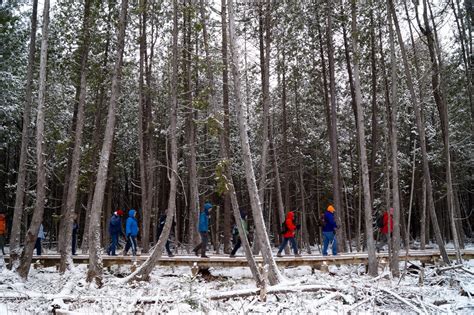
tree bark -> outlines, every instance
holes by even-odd
[[[398,94],[397,61],[395,51],[394,33],[391,14],[387,5],[388,10],[390,46],[391,54],[391,67],[392,95],[390,103],[391,107],[389,120],[389,132],[391,155],[392,191],[394,214],[392,244],[393,244],[390,259],[390,268],[394,277],[399,277],[399,263],[400,237],[400,202],[399,183],[398,152],[398,125],[397,121],[398,113]]]
[[[412,78],[405,47],[402,36],[393,2],[393,0],[388,0],[396,31],[399,45],[401,50],[405,73],[411,101],[413,105],[415,113],[416,123],[420,139],[420,146],[422,153],[423,169],[427,191],[427,198],[428,204],[427,204],[430,214],[432,224],[437,243],[444,261],[447,265],[450,262],[446,251],[439,226],[435,209],[431,179],[426,146],[426,139],[425,130],[423,126],[422,116],[419,103],[414,90],[414,83]]]
[[[424,10],[423,9],[424,29],[420,27],[420,28],[427,39],[427,43],[431,61],[431,67],[433,95],[437,106],[440,118],[446,164],[447,201],[450,224],[456,255],[457,262],[459,265],[462,261],[455,217],[455,210],[454,195],[451,162],[449,135],[449,121],[447,105],[444,95],[442,77],[441,79],[440,65],[441,61],[440,56],[440,52],[436,53],[436,29],[431,29],[428,17],[427,10],[428,4],[426,0],[423,0]]]
[[[336,111],[337,109],[336,94],[335,62],[334,57],[334,49],[332,24],[333,16],[333,3],[331,0],[328,4],[327,21],[327,32],[326,36],[328,51],[329,90],[329,117],[328,130],[330,143],[332,180],[333,200],[336,209],[335,213],[338,226],[342,226],[342,213],[341,188],[339,176],[339,157],[337,140],[338,136],[337,129],[337,120]]]
[[[36,144],[37,172],[36,197],[35,206],[31,223],[26,234],[25,243],[21,256],[19,265],[16,270],[22,279],[26,279],[30,269],[34,247],[43,218],[44,209],[46,198],[46,183],[47,185],[44,144],[45,109],[46,94],[48,41],[49,29],[49,18],[50,0],[45,0],[44,4],[42,34],[40,61],[40,71],[38,95],[38,103],[36,123]]]
[[[268,278],[271,285],[276,285],[282,281],[282,277],[272,255],[271,247],[266,230],[264,218],[263,219],[262,207],[258,193],[255,177],[247,132],[248,128],[241,97],[241,87],[239,66],[238,53],[236,45],[237,41],[236,39],[233,0],[228,3],[229,27],[229,40],[231,56],[231,68],[234,80],[234,90],[235,102],[238,114],[238,118],[240,137],[242,149],[242,156],[246,170],[246,179],[255,226],[264,262],[268,267]]]
[[[72,231],[75,213],[78,189],[79,173],[82,141],[85,111],[87,79],[87,68],[90,40],[90,32],[92,20],[91,11],[92,0],[85,0],[82,34],[82,41],[80,49],[81,55],[80,80],[78,106],[76,128],[74,135],[74,146],[72,156],[71,172],[69,176],[68,191],[64,216],[61,221],[59,234],[59,238],[64,240],[58,244],[61,257],[59,268],[60,273],[63,273],[73,265],[71,248],[72,238]]]
[[[94,280],[98,286],[102,286],[102,264],[100,242],[101,237],[100,224],[100,220],[104,198],[104,194],[107,178],[110,156],[113,143],[116,114],[116,105],[119,95],[123,58],[128,4],[128,0],[122,0],[119,20],[118,39],[117,56],[112,79],[109,105],[104,139],[100,155],[100,159],[90,217],[89,233],[89,266],[87,276],[87,281],[90,282]]]
[[[374,238],[373,237],[373,227],[372,206],[371,202],[369,174],[366,149],[365,138],[364,116],[362,108],[362,97],[360,84],[359,65],[358,31],[356,17],[356,4],[355,0],[352,0],[352,45],[354,57],[353,60],[354,85],[355,95],[355,103],[357,111],[357,117],[356,115],[357,124],[359,148],[362,177],[364,200],[365,225],[366,231],[366,236],[368,255],[368,270],[370,275],[376,276],[378,272]]]
[[[31,119],[32,92],[33,78],[35,60],[37,20],[37,16],[38,0],[33,0],[33,8],[31,19],[31,28],[29,48],[27,73],[25,91],[25,105],[23,113],[23,120],[18,174],[14,210],[11,228],[10,241],[10,260],[8,266],[9,269],[14,269],[18,265],[18,261],[20,254],[20,246],[21,224],[24,207],[24,201],[25,197],[27,168],[26,168],[28,144],[29,140],[29,127]]]
[[[136,281],[148,281],[151,273],[158,260],[161,258],[163,249],[168,239],[172,224],[176,211],[176,201],[178,166],[178,157],[177,138],[176,133],[177,129],[178,103],[178,7],[177,0],[173,0],[173,31],[172,36],[173,40],[172,47],[172,66],[171,89],[171,99],[170,122],[169,131],[168,135],[170,139],[171,168],[170,181],[170,191],[167,210],[167,216],[164,227],[159,239],[150,256],[142,266],[141,266],[126,279],[127,282]]]

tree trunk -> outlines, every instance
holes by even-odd
[[[393,245],[390,258],[390,265],[393,277],[399,277],[399,263],[400,237],[400,207],[399,184],[398,153],[398,125],[397,121],[398,113],[398,93],[397,62],[395,52],[395,46],[392,20],[389,8],[388,10],[389,28],[389,32],[391,56],[391,70],[392,92],[392,97],[390,103],[390,116],[388,117],[389,123],[389,133],[391,153],[392,192],[394,214],[393,239]]]
[[[427,191],[427,198],[428,204],[427,204],[430,214],[432,224],[437,242],[444,262],[448,265],[449,259],[444,244],[436,215],[433,194],[427,151],[425,130],[423,126],[422,116],[419,103],[414,90],[414,83],[411,76],[411,73],[402,36],[393,2],[393,0],[388,0],[393,19],[402,56],[408,88],[410,93],[410,98],[414,108],[417,127],[420,139],[420,146],[422,154],[423,169]]]
[[[19,265],[16,270],[22,279],[27,279],[33,255],[33,251],[43,217],[44,209],[46,198],[46,183],[47,185],[44,144],[45,109],[46,93],[47,60],[48,46],[49,24],[49,18],[50,0],[45,0],[44,4],[42,34],[40,61],[40,71],[38,95],[38,103],[36,125],[36,143],[37,173],[36,196],[35,206],[32,219],[28,230],[26,234],[25,243],[21,256]]]
[[[446,164],[446,174],[447,196],[448,213],[450,221],[450,225],[456,253],[457,264],[462,263],[459,241],[455,218],[455,210],[454,195],[451,162],[449,138],[449,122],[448,111],[443,89],[443,83],[441,78],[440,65],[440,52],[436,53],[436,29],[432,30],[428,19],[427,8],[428,4],[426,0],[423,0],[423,4],[424,8],[423,13],[424,25],[424,29],[420,27],[427,39],[427,43],[430,55],[432,75],[431,79],[434,99],[438,109],[440,118]]]
[[[266,230],[265,224],[262,211],[262,207],[258,193],[255,177],[247,132],[248,128],[241,97],[241,87],[238,54],[236,45],[237,41],[235,31],[235,27],[233,1],[231,0],[228,5],[229,23],[229,31],[231,59],[231,68],[234,79],[234,90],[235,102],[238,114],[239,128],[243,159],[246,171],[246,178],[256,231],[260,245],[260,249],[262,253],[264,263],[268,266],[268,271],[269,281],[271,285],[275,285],[281,282],[282,277],[272,255],[271,247]]]
[[[170,125],[168,135],[170,139],[171,155],[170,193],[169,195],[166,221],[162,232],[157,243],[150,256],[142,266],[141,266],[126,279],[127,282],[136,281],[148,281],[151,273],[158,260],[161,258],[163,249],[168,239],[172,224],[176,211],[176,200],[178,169],[178,158],[177,137],[176,133],[177,129],[178,103],[178,7],[177,0],[173,0],[173,31],[172,36],[173,40],[172,49],[172,66],[171,89],[171,98]]]
[[[333,16],[333,3],[331,0],[328,4],[327,21],[327,32],[326,36],[328,49],[329,85],[329,119],[328,123],[331,157],[331,161],[333,200],[336,210],[335,212],[336,216],[336,222],[338,226],[342,226],[342,210],[341,192],[339,174],[339,157],[337,139],[338,138],[337,131],[337,119],[336,112],[337,108],[336,97],[336,85],[335,70],[334,49],[332,24]],[[344,237],[342,237],[341,243],[342,247],[344,242]]]
[[[372,209],[370,191],[370,184],[365,140],[364,116],[362,108],[362,98],[359,73],[359,62],[358,33],[356,17],[356,5],[355,0],[352,0],[352,45],[354,57],[353,60],[354,84],[355,94],[355,103],[357,111],[357,117],[356,115],[358,133],[359,149],[362,175],[362,179],[364,198],[365,226],[366,230],[366,235],[368,255],[368,262],[369,274],[373,276],[377,276],[377,262],[375,248],[375,244],[373,236],[373,226]]]
[[[82,44],[79,50],[81,53],[81,58],[79,96],[77,110],[77,114],[76,129],[74,133],[74,147],[72,157],[72,161],[69,178],[67,199],[65,212],[60,225],[59,238],[64,240],[60,244],[59,251],[61,258],[59,268],[60,273],[63,273],[73,265],[71,248],[72,238],[72,231],[75,214],[78,188],[80,162],[81,154],[82,137],[83,133],[85,104],[86,100],[87,74],[87,67],[89,50],[91,22],[91,10],[92,0],[85,0],[82,34]]]
[[[119,96],[123,57],[127,16],[128,0],[122,0],[119,20],[118,39],[117,56],[112,79],[109,105],[106,125],[104,139],[100,155],[100,159],[90,217],[90,222],[88,234],[89,244],[89,265],[87,277],[88,282],[95,280],[98,286],[102,286],[102,264],[100,242],[100,218],[101,216],[110,157],[113,143],[116,115],[116,104]]]
[[[35,58],[37,19],[37,14],[38,0],[33,0],[33,9],[31,19],[31,28],[29,48],[27,73],[25,91],[25,105],[23,113],[23,119],[19,165],[14,211],[11,228],[10,241],[10,260],[8,266],[9,269],[14,269],[18,265],[18,261],[20,254],[20,246],[21,224],[24,206],[25,193],[26,185],[25,186],[27,170],[26,166],[27,158],[27,153],[29,138],[29,127],[31,119],[32,91],[34,66],[35,62]]]
[[[147,30],[148,5],[147,0],[140,0],[140,11],[139,32],[140,36],[139,41],[140,45],[139,70],[139,89],[140,93],[139,100],[139,110],[138,114],[139,120],[139,132],[140,174],[142,217],[141,242],[143,252],[148,252],[150,240],[150,225],[152,208],[153,194],[153,175],[152,156],[154,153],[151,146],[152,130],[150,92],[149,80],[147,80],[148,85],[145,85],[145,77],[148,70],[146,65],[147,61],[147,40],[146,36]]]

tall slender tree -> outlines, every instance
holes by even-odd
[[[127,22],[128,0],[122,0],[119,18],[117,54],[112,77],[110,97],[104,138],[102,148],[100,154],[100,159],[90,217],[90,223],[88,232],[89,246],[89,264],[87,276],[87,281],[91,283],[94,279],[98,286],[102,286],[102,263],[100,243],[101,237],[100,221],[109,166],[109,161],[112,149],[115,128],[116,114],[116,107],[120,91],[120,87],[125,39],[125,34]]]
[[[36,157],[37,169],[36,192],[36,197],[35,206],[32,219],[28,230],[26,234],[25,243],[21,256],[19,265],[16,270],[21,277],[25,279],[28,277],[33,254],[34,247],[43,218],[44,208],[46,200],[46,184],[47,180],[44,144],[45,111],[46,93],[48,41],[49,37],[49,20],[50,0],[44,0],[42,35],[40,61],[40,71],[38,97],[38,103],[36,123]]]
[[[25,186],[27,171],[26,165],[27,159],[27,154],[29,139],[29,127],[31,119],[32,91],[34,67],[35,61],[37,22],[37,16],[38,0],[33,0],[31,20],[31,27],[29,48],[27,73],[25,89],[25,106],[23,112],[23,118],[21,142],[16,192],[15,198],[14,213],[12,221],[10,239],[10,255],[9,268],[11,269],[16,267],[20,254],[20,249],[21,223],[23,214],[24,204],[26,185]]]

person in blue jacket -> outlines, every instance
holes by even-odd
[[[121,209],[117,209],[119,210],[115,211],[111,218],[109,222],[109,233],[111,240],[111,242],[107,250],[107,254],[110,256],[116,256],[116,249],[118,245],[119,237],[120,235],[124,235],[122,227],[122,223],[121,216],[123,215],[123,211]]]
[[[198,257],[198,252],[200,249],[201,253],[201,257],[204,258],[209,258],[206,254],[207,244],[208,240],[209,220],[209,213],[213,207],[211,203],[207,202],[204,205],[204,207],[200,213],[199,218],[199,223],[198,230],[200,234],[201,238],[201,243],[194,248],[194,252]]]
[[[327,249],[328,251],[328,246],[332,241],[332,253],[334,256],[337,255],[337,241],[335,235],[336,233],[337,225],[335,221],[334,214],[335,209],[333,205],[329,205],[326,210],[323,217],[323,226],[322,230],[323,236],[323,249],[322,253],[324,257],[328,255]]]
[[[139,231],[138,224],[136,217],[136,210],[133,209],[129,210],[129,217],[127,218],[126,225],[126,232],[127,242],[124,251],[124,255],[127,255],[129,248],[130,250],[131,247],[133,256],[136,256],[137,252],[137,241],[136,239]]]

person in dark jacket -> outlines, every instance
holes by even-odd
[[[116,249],[118,244],[119,238],[120,235],[124,235],[122,227],[122,223],[121,216],[123,215],[123,211],[119,209],[119,210],[115,211],[111,218],[109,222],[109,234],[111,238],[111,242],[107,250],[107,254],[110,256],[116,256]]]
[[[75,212],[73,215],[72,238],[72,255],[76,255],[77,241],[78,230],[79,228],[77,221],[77,215]]]
[[[130,250],[131,247],[133,256],[137,256],[137,241],[136,239],[139,231],[138,224],[136,217],[136,210],[132,209],[130,210],[129,211],[129,217],[127,218],[126,225],[126,234],[127,242],[124,251],[124,255],[127,255],[129,248]]]
[[[209,258],[206,254],[207,245],[208,241],[209,219],[209,214],[213,207],[211,203],[207,202],[204,205],[204,207],[200,213],[199,218],[199,223],[198,230],[200,234],[201,238],[201,243],[195,247],[193,251],[197,257],[199,249],[201,252],[201,257],[204,258]]]
[[[157,233],[157,239],[159,239],[162,233],[166,222],[167,216],[168,215],[164,214],[160,216],[158,224]],[[169,237],[165,245],[166,250],[169,257],[174,257],[174,256],[170,248],[170,242]],[[173,219],[172,227],[171,229],[172,231],[175,225],[175,221]]]
[[[277,255],[277,257],[282,257],[282,252],[289,242],[290,242],[292,248],[293,248],[295,256],[297,257],[301,257],[301,255],[298,251],[297,244],[295,238],[295,231],[300,228],[300,226],[295,224],[294,217],[294,213],[295,212],[292,211],[288,212],[285,220],[286,230],[286,231],[283,235],[284,240],[283,241],[280,245]]]
[[[230,257],[230,258],[234,258],[237,251],[241,246],[242,243],[241,240],[237,226],[237,222],[233,229],[233,235],[237,238],[234,247],[231,252]],[[240,221],[244,230],[245,234],[248,234],[248,229],[247,216],[245,211],[241,210],[240,213],[241,218]]]
[[[388,233],[392,234],[393,232],[393,224],[394,226],[393,219],[393,215],[394,211],[393,208],[390,208],[390,211],[385,211],[383,215],[382,222],[383,220],[383,225],[380,229],[381,237],[380,241],[377,245],[376,248],[379,253],[387,243],[388,245]]]
[[[332,253],[334,256],[337,255],[337,241],[335,236],[337,227],[337,225],[335,221],[334,214],[335,209],[333,205],[329,205],[326,210],[323,217],[324,223],[322,230],[323,236],[323,249],[322,253],[324,257],[328,255],[327,249],[328,250],[329,243],[332,243]]]

